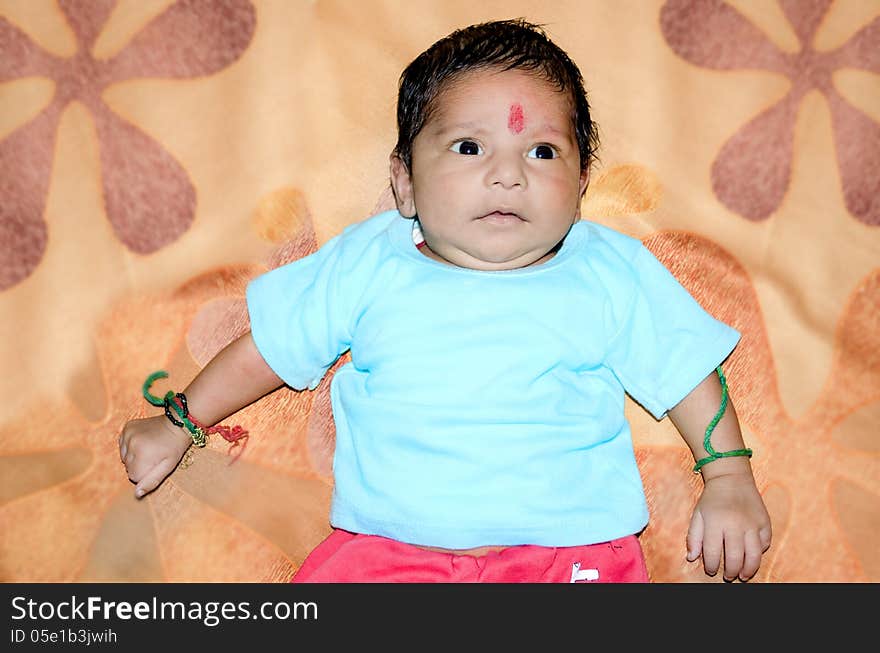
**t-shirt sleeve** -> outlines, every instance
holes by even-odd
[[[338,357],[349,348],[351,340],[350,289],[345,279],[353,280],[357,275],[346,275],[341,235],[332,239],[313,254],[274,269],[253,279],[247,286],[246,296],[252,336],[258,350],[272,370],[288,385],[297,390],[314,389]]]
[[[709,314],[648,249],[641,244],[632,260],[633,282],[628,307],[623,310],[623,318],[611,340],[605,362],[619,379],[627,393],[659,420],[726,359],[741,338],[738,331]]]

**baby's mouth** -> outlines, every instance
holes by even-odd
[[[478,218],[478,220],[485,221],[493,223],[502,224],[512,223],[524,221],[522,217],[513,212],[503,211],[497,210],[499,211],[493,211]]]

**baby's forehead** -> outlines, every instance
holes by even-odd
[[[435,93],[427,108],[423,127],[428,127],[430,131],[442,130],[445,124],[454,123],[459,126],[467,126],[471,122],[476,123],[487,117],[502,119],[520,125],[541,115],[541,122],[566,131],[568,127],[573,127],[573,99],[570,92],[560,90],[558,86],[535,71],[515,69],[503,70],[481,68],[461,73],[454,78],[445,81]]]
[[[558,85],[535,70],[479,68],[474,70],[462,71],[440,83],[429,103],[430,112],[436,114],[456,108],[480,95],[502,96],[508,93],[510,102],[533,94],[562,100],[567,108],[572,106],[574,99],[569,92],[560,89]]]
[[[441,82],[435,95],[439,96],[465,86],[473,88],[482,88],[488,85],[492,87],[512,87],[531,86],[544,91],[558,92],[567,95],[558,84],[550,79],[539,69],[507,68],[493,66],[462,70],[457,72]]]

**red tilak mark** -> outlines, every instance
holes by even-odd
[[[508,121],[508,127],[511,132],[515,134],[518,134],[523,131],[525,123],[523,109],[520,104],[517,103],[510,106]]]

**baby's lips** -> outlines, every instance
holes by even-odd
[[[521,215],[516,212],[505,209],[494,209],[479,217],[478,219],[482,219],[492,217],[504,218],[508,217],[510,218],[514,217],[519,219],[525,221],[525,220]]]

